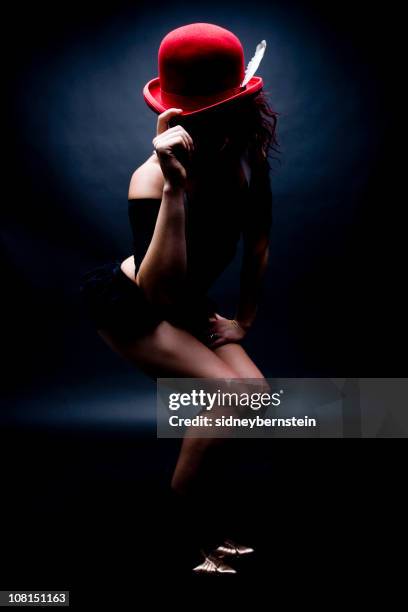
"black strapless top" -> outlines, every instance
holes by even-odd
[[[258,191],[253,192],[242,168],[231,173],[225,167],[205,185],[185,193],[187,266],[188,286],[195,294],[205,294],[217,278],[234,258],[244,225],[250,223],[251,217],[257,216],[259,221],[269,228],[271,220],[271,209],[269,200],[261,197]],[[161,203],[161,199],[150,198],[130,199],[128,210],[133,239],[133,250],[136,274],[150,243]],[[256,198],[261,203],[264,210],[256,210]],[[248,215],[248,206],[251,206],[251,215]],[[269,179],[263,183],[269,186]]]

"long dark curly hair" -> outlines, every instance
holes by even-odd
[[[191,135],[194,141],[195,136],[201,140],[223,142],[225,147],[234,155],[240,155],[247,150],[252,168],[267,167],[268,171],[271,167],[271,160],[276,159],[279,149],[276,131],[278,114],[272,109],[267,96],[263,89],[253,95],[237,99],[196,114],[178,117],[173,122],[181,124]]]
[[[248,149],[250,160],[254,165],[267,163],[270,168],[270,160],[276,157],[279,150],[277,135],[277,120],[278,114],[272,109],[267,94],[261,89],[257,94],[241,99],[237,105],[232,104],[230,109],[226,108],[225,116],[225,124],[228,128],[230,141],[231,146],[241,153],[244,149]]]

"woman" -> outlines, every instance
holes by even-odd
[[[234,34],[214,24],[198,23],[180,27],[166,35],[159,48],[159,77],[148,82],[143,91],[146,102],[158,115],[156,134],[153,139],[154,153],[133,173],[129,188],[129,218],[133,234],[133,254],[124,259],[98,267],[84,275],[82,290],[88,310],[101,336],[112,349],[152,377],[264,379],[263,374],[240,344],[254,321],[267,259],[271,217],[271,196],[268,154],[275,144],[276,118],[262,90],[262,78],[253,76],[255,57],[245,73],[243,46]],[[215,440],[185,437],[172,480],[172,490],[183,500],[199,499],[199,472]],[[244,246],[238,306],[233,320],[223,316],[206,292],[234,257],[241,235]],[[229,540],[220,543],[194,571],[207,573],[235,573],[225,559],[253,551]]]

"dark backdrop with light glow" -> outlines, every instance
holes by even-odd
[[[403,367],[393,344],[403,331],[400,295],[402,264],[396,214],[401,203],[397,183],[402,165],[400,129],[396,116],[399,48],[398,19],[390,3],[387,13],[361,2],[315,2],[279,1],[238,4],[221,2],[171,3],[71,3],[46,8],[34,3],[9,16],[8,24],[13,34],[6,56],[8,73],[6,130],[8,163],[2,209],[3,299],[3,389],[5,400],[1,416],[4,427],[36,428],[39,437],[48,431],[127,432],[137,436],[146,429],[154,439],[154,384],[110,351],[88,325],[79,310],[78,286],[81,273],[104,261],[128,257],[132,250],[127,215],[127,188],[132,171],[151,154],[156,116],[146,105],[140,93],[145,82],[157,74],[157,51],[161,38],[171,29],[193,21],[213,22],[232,30],[243,42],[247,62],[262,37],[269,43],[259,72],[279,118],[280,161],[273,165],[274,219],[270,259],[257,323],[243,344],[266,376],[402,376]],[[211,292],[222,304],[221,314],[232,316],[238,288],[239,254]],[[102,449],[94,465],[104,463],[113,483],[121,480],[123,467],[114,452],[108,460]],[[143,472],[139,461],[140,479],[148,479],[156,464],[147,462]],[[64,463],[65,476],[76,480]],[[155,444],[159,458],[165,445]],[[27,470],[22,454],[20,469]]]

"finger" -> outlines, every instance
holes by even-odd
[[[180,145],[187,155],[187,157],[191,159],[192,153],[192,151],[187,139],[186,135],[180,132],[174,138],[170,140],[170,142],[166,140],[165,142],[167,146],[172,146],[173,150],[175,146],[176,145]]]
[[[192,150],[194,151],[194,142],[190,134],[185,130],[184,131],[184,132],[186,135]]]
[[[212,329],[208,329],[207,332],[208,337],[210,342],[212,342],[219,339],[220,338],[225,336],[225,335],[222,330],[217,330],[214,326]]]
[[[180,125],[177,125],[167,129],[167,130],[158,136],[153,139],[153,144],[157,143],[157,141],[161,143],[166,142],[166,138],[167,138],[176,134],[180,135],[186,143],[186,149],[192,154],[194,150],[194,145],[193,140],[186,130]]]
[[[187,134],[181,133],[181,137],[183,141],[184,145],[185,148],[187,152],[191,153],[191,146],[186,135]]]
[[[153,138],[153,143],[159,144],[163,144],[167,143],[169,139],[175,139],[173,138],[183,139],[187,145],[188,141],[187,135],[179,126],[175,126],[172,128],[170,128],[161,134]]]
[[[159,138],[155,137],[152,142],[154,147],[156,151],[158,150],[165,151],[173,148],[178,145],[187,151],[189,151],[186,140],[182,134],[171,134],[168,136],[163,135]]]
[[[180,133],[187,141],[192,150],[194,150],[194,143],[192,138],[190,134],[186,131],[184,127],[178,124],[178,125],[172,127],[167,130],[163,133],[163,137],[164,137],[169,133]]]
[[[226,328],[227,326],[223,323],[225,322],[221,322],[217,319],[213,319],[213,320],[208,322],[208,325],[207,323],[209,330],[211,327],[212,332],[217,333],[222,333],[222,330]]]
[[[168,123],[170,119],[174,116],[180,115],[184,110],[177,108],[170,108],[165,111],[158,116],[156,134],[158,135],[163,133],[169,128]]]
[[[210,344],[210,348],[212,348],[213,349],[223,345],[230,341],[223,337],[222,337],[215,340]]]

